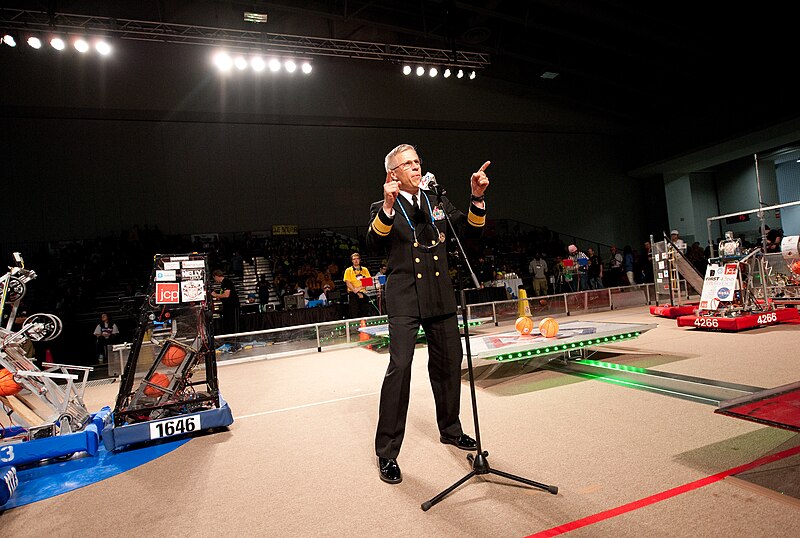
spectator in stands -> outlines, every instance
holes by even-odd
[[[238,332],[239,320],[239,313],[240,305],[237,291],[233,281],[226,277],[222,271],[218,269],[213,271],[213,279],[220,287],[219,291],[212,291],[211,294],[213,298],[220,300],[222,307],[222,334],[230,334]]]
[[[348,293],[348,317],[351,319],[368,316],[371,314],[369,299],[361,282],[363,279],[370,278],[370,274],[367,268],[361,266],[360,261],[360,253],[354,252],[350,255],[352,265],[345,270],[343,279],[347,287]]]
[[[632,249],[629,245],[625,245],[623,249],[623,270],[625,274],[627,280],[627,284],[631,285],[635,284],[634,263],[634,257]]]
[[[258,295],[259,303],[260,307],[259,310],[263,312],[266,311],[266,307],[269,303],[270,299],[270,290],[271,286],[268,280],[266,274],[262,273],[256,285],[256,291]]]
[[[610,261],[607,286],[618,286],[623,284],[623,276],[622,272],[623,262],[623,257],[614,244],[610,248]]]
[[[578,249],[576,245],[572,244],[568,246],[569,258],[568,258],[572,263],[571,271],[573,276],[572,280],[567,280],[572,291],[575,291],[575,281],[577,278],[578,290],[581,291],[588,290],[588,275],[587,271],[588,267],[588,259],[587,255]]]
[[[476,275],[482,287],[491,286],[491,284],[494,280],[494,266],[489,262],[485,256],[480,256],[478,259],[478,263],[476,269],[475,268]]]
[[[641,281],[644,283],[649,283],[654,281],[653,269],[652,246],[650,241],[645,241],[643,247],[643,252],[640,258],[640,264],[639,273],[641,276]]]
[[[381,263],[379,269],[374,278],[374,280],[377,290],[378,311],[382,314],[386,313],[385,294],[383,287],[385,284],[388,268],[387,263]]]
[[[783,230],[779,228],[777,229],[771,229],[767,232],[766,237],[766,252],[768,253],[781,252],[781,244],[783,240]]]
[[[673,229],[670,233],[670,239],[677,249],[684,253],[686,252],[687,245],[680,237],[679,231],[677,229]]]
[[[589,289],[603,289],[603,265],[600,256],[596,254],[592,247],[587,248],[588,266],[587,270]]]
[[[119,329],[108,314],[104,312],[100,316],[100,321],[93,332],[96,339],[96,356],[99,362],[106,362],[108,358],[107,346],[116,343],[119,333]]]
[[[542,256],[541,252],[537,252],[529,264],[529,271],[532,276],[532,289],[534,296],[548,295],[548,290],[547,275],[548,267],[546,262]]]

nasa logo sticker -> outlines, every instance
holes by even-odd
[[[726,287],[722,287],[717,290],[717,295],[720,300],[726,300],[730,295],[730,289]]]

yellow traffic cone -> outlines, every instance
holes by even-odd
[[[531,317],[531,312],[529,302],[527,299],[527,295],[526,291],[524,287],[520,286],[518,290],[519,299],[518,306],[518,312],[520,317]]]

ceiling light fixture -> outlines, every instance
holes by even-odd
[[[35,49],[40,49],[42,45],[41,40],[36,36],[32,35],[27,38],[27,44],[31,47]]]
[[[107,41],[103,40],[98,40],[95,44],[95,49],[100,55],[106,56],[111,53],[111,47]]]
[[[265,61],[261,57],[257,56],[252,58],[250,63],[254,71],[258,72],[262,72],[266,67]]]
[[[7,33],[3,35],[2,39],[2,43],[10,47],[16,47],[16,41],[13,35]]]
[[[59,51],[63,50],[66,46],[65,42],[64,41],[61,37],[55,36],[57,37],[53,37],[50,41],[50,44],[54,49]]]
[[[74,42],[74,46],[77,51],[81,53],[86,53],[89,49],[89,45],[87,41],[83,39],[79,38]]]
[[[221,52],[216,53],[213,59],[214,64],[218,67],[219,70],[224,72],[230,70],[233,64],[232,60],[229,55],[225,52]]]

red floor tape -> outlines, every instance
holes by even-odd
[[[637,509],[657,503],[687,492],[692,491],[719,481],[729,476],[735,475],[772,462],[800,453],[800,445],[772,455],[765,456],[754,461],[665,491],[621,506],[530,535],[526,538],[535,538],[556,536],[612,518]]]

